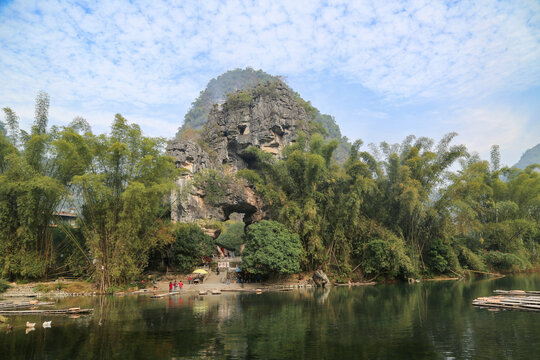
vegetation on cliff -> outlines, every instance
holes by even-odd
[[[205,90],[201,91],[200,95],[192,104],[190,110],[186,113],[182,127],[179,128],[178,135],[185,130],[191,128],[197,130],[201,129],[206,122],[209,114],[215,104],[219,104],[225,102],[228,94],[239,90],[252,88],[264,81],[268,81],[275,78],[261,70],[256,71],[250,68],[244,69],[236,69],[225,73],[209,81]]]
[[[194,135],[196,130],[202,129],[211,111],[216,104],[222,104],[229,109],[233,109],[249,105],[255,96],[268,95],[272,93],[272,85],[283,80],[278,76],[273,76],[261,70],[256,71],[249,67],[245,69],[236,69],[225,73],[210,81],[205,89],[193,103],[176,135],[177,138]],[[313,130],[321,133],[328,139],[336,139],[339,143],[334,155],[339,162],[345,161],[351,146],[347,138],[342,135],[339,127],[332,116],[323,114],[308,101],[304,100],[298,93],[290,89],[291,92],[313,121]]]

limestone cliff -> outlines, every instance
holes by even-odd
[[[264,215],[263,205],[253,189],[244,181],[235,178],[234,174],[240,169],[249,168],[252,159],[247,149],[252,145],[279,158],[284,148],[295,142],[299,132],[308,133],[310,118],[296,95],[281,81],[273,81],[249,90],[245,90],[230,94],[226,102],[212,110],[204,127],[199,131],[188,129],[168,144],[168,154],[176,159],[176,167],[185,169],[184,174],[177,181],[177,188],[172,197],[173,206],[172,217],[175,221],[189,222],[204,219],[227,220],[231,213],[245,213],[244,221],[248,223],[262,219]]]

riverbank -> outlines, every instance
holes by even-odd
[[[153,274],[152,279],[158,279],[156,285],[158,289],[154,289],[152,280],[145,281],[127,288],[107,293],[117,295],[146,294],[163,294],[169,292],[169,282],[182,281],[184,285],[181,293],[193,294],[201,292],[224,291],[240,291],[244,290],[253,291],[257,289],[272,290],[303,288],[313,287],[312,273],[305,273],[279,277],[268,281],[248,283],[231,282],[227,284],[223,275],[218,275],[212,271],[201,284],[189,284],[188,275],[182,274]],[[0,299],[12,300],[34,298],[58,298],[74,296],[91,296],[100,294],[91,282],[65,279],[58,279],[54,281],[42,282],[32,282],[23,284],[11,283],[9,289],[5,292],[0,294]],[[464,279],[464,277],[439,276],[430,278],[415,279],[409,282],[454,281]],[[374,285],[378,282],[354,282],[329,284],[329,286],[342,286],[346,287]],[[504,276],[509,274],[500,274],[484,273],[484,274]],[[382,283],[392,283],[392,281]]]
[[[297,274],[288,276],[284,276],[268,281],[245,283],[231,282],[227,283],[224,277],[211,272],[201,284],[189,283],[188,275],[170,274],[157,274],[152,277],[156,279],[156,290],[152,280],[141,282],[139,286],[133,286],[125,289],[107,293],[119,296],[141,294],[165,294],[169,292],[169,282],[183,282],[182,293],[191,294],[219,292],[242,291],[255,291],[259,289],[266,291],[314,287],[311,273]],[[56,281],[44,282],[34,282],[22,284],[12,283],[7,291],[0,295],[0,298],[12,301],[20,299],[37,298],[60,298],[74,296],[87,296],[100,295],[92,283],[72,280],[61,279]],[[362,283],[357,281],[343,284],[329,284],[329,286],[357,286],[374,285],[375,282]]]
[[[296,280],[292,277],[271,281],[248,283],[243,283],[231,282],[227,285],[226,281],[215,273],[211,273],[201,284],[188,283],[187,275],[167,275],[155,276],[160,280],[156,280],[156,290],[152,281],[142,283],[138,286],[134,285],[125,289],[107,293],[117,295],[169,293],[169,282],[183,282],[182,293],[192,293],[234,290],[255,290],[259,288],[264,289],[303,288],[312,286],[309,280]],[[74,296],[86,296],[101,295],[95,288],[93,284],[88,282],[60,279],[60,280],[45,282],[32,282],[23,284],[15,283],[10,283],[10,288],[5,292],[0,294],[0,298],[11,301],[20,299],[37,298],[58,298]]]

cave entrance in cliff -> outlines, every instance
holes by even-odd
[[[254,206],[252,210],[250,206],[232,206],[223,208],[223,214],[226,222],[228,220],[235,222],[242,222],[246,224],[246,226],[252,223],[253,221],[252,217],[256,210]]]
[[[226,220],[229,220],[235,222],[244,222],[244,219],[246,214],[244,213],[232,212],[234,213],[229,214]]]
[[[255,215],[257,211],[256,207],[250,204],[246,203],[242,203],[240,204],[236,204],[223,207],[223,213],[225,221],[229,220],[236,221],[238,219],[246,224],[246,226],[251,224],[253,221],[253,215]]]

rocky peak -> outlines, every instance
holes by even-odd
[[[191,129],[186,129],[175,139],[170,142],[167,150],[169,155],[175,158],[176,166],[188,170],[177,182],[179,190],[173,195],[178,206],[178,210],[173,209],[173,220],[190,221],[206,218],[213,218],[217,220],[226,220],[231,212],[245,213],[247,222],[254,218],[262,218],[262,202],[256,196],[254,191],[246,184],[239,184],[237,179],[231,178],[238,184],[225,186],[223,199],[212,204],[207,201],[204,188],[194,188],[193,180],[196,173],[210,169],[234,175],[238,170],[249,167],[251,156],[246,150],[252,145],[279,158],[284,148],[295,142],[299,131],[308,134],[310,119],[298,97],[282,81],[272,81],[260,85],[252,89],[239,91],[229,94],[226,102],[221,105],[215,105],[202,129],[198,131]],[[179,197],[180,192],[185,196]]]
[[[243,90],[230,94],[226,102],[219,106],[215,106],[209,115],[207,123],[203,127],[198,136],[181,136],[169,143],[168,153],[175,158],[178,166],[194,171],[198,171],[202,168],[217,168],[223,165],[229,165],[236,169],[248,168],[249,157],[244,150],[251,146],[255,146],[280,158],[283,148],[295,142],[299,131],[307,132],[310,119],[306,112],[290,89],[282,81],[272,81],[250,90]]]

